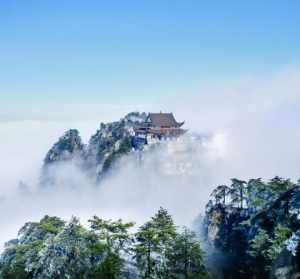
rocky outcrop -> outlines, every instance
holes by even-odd
[[[212,278],[241,278],[236,270],[242,269],[245,264],[245,254],[239,252],[247,250],[247,233],[248,227],[246,222],[249,217],[246,210],[217,204],[207,212],[204,221],[204,236],[208,246],[207,247],[208,254],[207,265],[213,275],[216,276]]]
[[[270,276],[271,279],[299,279],[300,277],[300,259],[299,254],[294,255],[286,248],[284,248],[280,253],[273,264],[271,269]]]
[[[89,169],[93,169],[97,176],[101,175],[104,171],[108,169],[116,158],[121,154],[124,154],[130,151],[133,147],[132,145],[133,129],[129,124],[128,126],[126,122],[123,118],[121,121],[105,124],[101,122],[100,128],[91,138],[87,147],[85,155],[86,162]]]
[[[238,227],[242,226],[243,221],[247,220],[249,216],[247,213],[247,211],[239,208],[229,207],[218,204],[211,211],[206,214],[205,224],[207,240],[214,246],[221,249],[226,249],[234,244],[230,242],[233,240],[232,234],[236,233]]]
[[[75,157],[80,157],[83,155],[84,149],[84,144],[83,144],[80,136],[78,130],[74,129],[72,129],[68,131],[61,137],[59,139],[48,152],[44,160],[44,164],[47,165],[60,161],[63,161],[72,159]]]
[[[212,261],[215,269],[219,268],[217,278],[300,278],[300,247],[299,243],[300,237],[300,186],[295,185],[281,194],[272,201],[265,204],[262,210],[253,213],[247,208],[243,209],[227,204],[216,203],[208,208],[204,221],[204,233],[205,239],[211,249],[223,254],[222,262]]]
[[[41,185],[53,185],[57,184],[56,175],[57,177],[56,167],[64,163],[70,163],[84,172],[88,177],[96,182],[108,171],[113,164],[117,162],[121,155],[128,153],[136,147],[134,139],[134,127],[138,124],[145,121],[147,116],[146,113],[132,112],[118,121],[107,123],[101,123],[99,129],[90,139],[87,145],[83,144],[78,131],[74,129],[67,131],[53,146],[48,152],[44,160],[44,164],[41,179]]]

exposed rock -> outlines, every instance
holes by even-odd
[[[106,124],[101,123],[100,128],[91,138],[88,145],[85,156],[87,166],[90,170],[93,169],[95,174],[98,176],[104,171],[102,170],[107,170],[118,153],[125,153],[129,152],[132,148],[131,141],[133,134],[133,128],[127,123],[131,124],[132,123],[123,119],[119,121]]]
[[[90,180],[98,181],[112,165],[116,163],[118,158],[123,154],[127,154],[135,148],[137,147],[134,135],[134,127],[138,124],[145,121],[147,116],[146,113],[132,112],[118,121],[107,123],[101,123],[99,129],[90,139],[87,145],[83,144],[78,131],[73,129],[66,132],[53,146],[48,152],[45,159],[41,179],[41,185],[51,186],[61,183],[56,179],[57,174],[56,167],[64,163],[70,162],[72,164],[78,169],[84,172]]]
[[[84,150],[84,144],[83,144],[80,136],[78,130],[74,129],[72,129],[68,131],[61,137],[59,139],[48,152],[46,156],[44,161],[45,165],[48,165],[55,162],[69,160],[74,158],[75,157],[81,157]]]
[[[300,186],[293,186],[273,200],[267,203],[261,211],[250,214],[250,210],[235,207],[218,203],[208,207],[204,223],[205,238],[211,246],[230,258],[226,267],[222,267],[224,278],[269,278],[299,278],[299,267],[300,259],[299,255],[300,223]],[[253,241],[259,232],[265,232],[267,239],[264,247],[265,251],[264,254],[255,256],[249,252]],[[221,267],[225,263],[219,263]],[[218,263],[214,263],[217,268]]]
[[[241,209],[228,206],[223,206],[219,204],[212,208],[210,212],[207,212],[205,221],[205,225],[207,232],[207,240],[214,246],[218,248],[225,249],[229,246],[234,245],[229,242],[232,240],[231,234],[236,233],[238,227],[246,226],[242,222],[248,219],[249,217],[246,210]]]
[[[272,279],[299,279],[300,277],[300,272],[299,267],[300,269],[299,257],[296,257],[292,255],[292,253],[285,248],[279,255],[275,261],[272,266],[270,277]]]

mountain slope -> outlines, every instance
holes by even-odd
[[[212,196],[213,200],[208,203],[204,224],[204,234],[207,242],[209,243],[211,251],[216,251],[209,256],[213,257],[219,253],[223,255],[219,262],[214,260],[215,267],[218,266],[217,278],[287,278],[298,278],[300,270],[300,247],[299,243],[300,235],[300,186],[278,177],[276,177],[266,184],[260,179],[246,181],[241,181],[239,190],[244,192],[244,196],[245,202],[241,204],[233,199],[234,195],[234,183],[227,188],[227,192],[223,192],[226,199],[222,200],[218,198],[219,191],[214,191]],[[216,189],[221,189],[220,186]]]
[[[87,145],[82,142],[78,129],[72,129],[66,132],[51,148],[48,152],[45,158],[41,178],[41,185],[52,185],[56,184],[55,177],[55,168],[64,163],[71,163],[84,172],[96,182],[101,178],[104,174],[117,160],[121,155],[126,154],[133,150],[136,146],[134,139],[134,128],[137,124],[145,121],[146,117],[146,113],[131,112],[118,121],[107,123],[101,123],[99,128],[94,135],[92,135]]]

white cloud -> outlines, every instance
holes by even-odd
[[[18,226],[29,220],[37,220],[46,214],[59,216],[68,219],[74,214],[85,220],[95,214],[99,215],[105,218],[120,218],[137,221],[139,225],[152,215],[161,206],[167,208],[174,216],[179,225],[189,225],[203,208],[217,177],[212,174],[218,170],[221,157],[216,151],[220,146],[214,146],[214,141],[204,144],[198,139],[187,136],[177,141],[165,142],[153,149],[146,151],[140,162],[137,152],[125,157],[120,162],[120,166],[113,170],[97,188],[73,163],[61,163],[54,171],[59,182],[54,189],[33,189],[27,193],[16,193],[3,199],[0,205],[0,210],[7,213],[0,217],[1,228],[0,239],[7,239],[15,234]]]
[[[213,86],[204,86],[200,94],[191,99],[187,98],[174,105],[173,109],[177,114],[186,119],[191,129],[206,133],[207,132],[223,134],[226,138],[227,146],[227,162],[232,170],[226,170],[228,177],[237,176],[247,177],[256,176],[269,177],[276,175],[291,177],[295,179],[300,175],[300,167],[298,163],[300,154],[300,134],[298,120],[300,116],[300,69],[296,67],[288,67],[279,72],[271,74],[268,78],[257,77],[223,83],[216,82]]]
[[[84,140],[87,141],[89,136],[98,128],[99,123],[95,121],[83,122],[60,122],[38,121],[10,121],[6,122],[0,122],[0,152],[1,156],[0,163],[0,196],[5,192],[15,190],[18,183],[21,180],[34,185],[38,178],[40,169],[42,165],[46,153],[50,148],[65,131],[71,128],[75,128],[79,129]]]
[[[18,228],[26,221],[40,218],[44,214],[54,214],[67,218],[74,214],[80,216],[84,219],[94,214],[106,217],[120,217],[141,222],[155,211],[161,205],[167,207],[180,224],[188,224],[199,212],[206,201],[213,186],[220,183],[227,183],[231,177],[249,178],[254,177],[270,178],[275,175],[279,175],[296,179],[300,173],[300,132],[299,128],[300,110],[300,70],[294,67],[285,69],[266,78],[247,78],[243,80],[224,82],[203,86],[198,95],[154,106],[144,106],[145,111],[154,110],[174,111],[179,120],[186,120],[186,125],[189,129],[210,136],[203,142],[195,141],[190,137],[184,139],[180,144],[176,143],[157,149],[146,156],[143,166],[136,166],[133,160],[124,159],[124,166],[113,176],[106,180],[99,189],[94,189],[79,172],[71,166],[61,169],[65,174],[70,174],[80,187],[71,190],[67,187],[62,187],[55,192],[35,192],[26,196],[16,194],[12,191],[20,179],[34,186],[44,157],[49,148],[66,129],[78,127],[86,143],[91,134],[95,132],[100,121],[111,120],[118,120],[128,108],[113,110],[103,110],[98,118],[95,105],[90,107],[93,112],[87,117],[89,106],[84,106],[78,111],[70,108],[63,112],[73,121],[30,121],[0,122],[0,195],[9,192],[9,197],[0,204],[1,212],[7,212],[0,217],[0,238],[2,242],[13,236]],[[181,175],[171,175],[174,170]],[[57,107],[56,111],[61,111],[62,107]],[[81,114],[84,121],[79,121]]]

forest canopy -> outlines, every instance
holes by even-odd
[[[57,217],[44,216],[39,222],[28,222],[18,231],[18,238],[5,243],[5,249],[1,256],[0,267],[1,278],[49,278],[53,279],[70,278],[172,278],[208,278],[203,262],[203,252],[197,239],[195,233],[186,228],[178,229],[169,213],[161,207],[157,213],[134,233],[132,233],[133,222],[125,222],[121,220],[104,220],[94,215],[89,221],[90,227],[86,228],[80,224],[79,219],[74,216],[68,223]]]

